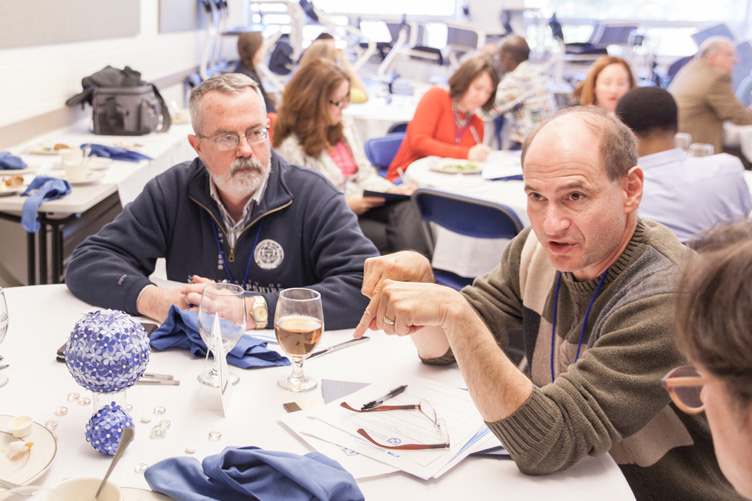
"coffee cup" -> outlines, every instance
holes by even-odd
[[[46,493],[44,497],[44,501],[77,501],[93,499],[101,482],[100,478],[75,478],[66,480],[56,486]],[[123,493],[118,486],[108,481],[105,484],[97,500],[100,501],[123,501],[124,497]]]
[[[61,149],[59,154],[61,159],[61,162],[64,167],[68,165],[77,165],[83,163],[83,151],[79,148],[69,148],[67,149]]]

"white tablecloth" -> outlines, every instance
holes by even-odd
[[[198,386],[196,376],[204,366],[203,360],[195,360],[185,350],[169,350],[152,353],[148,371],[173,374],[182,381],[180,386],[136,386],[128,391],[128,403],[132,404],[137,436],[110,478],[122,487],[148,488],[143,475],[135,471],[139,464],[153,464],[166,457],[187,455],[186,446],[196,450],[192,455],[200,460],[229,446],[255,445],[266,449],[302,453],[311,452],[307,445],[279,423],[285,402],[321,396],[319,389],[301,396],[277,388],[276,379],[290,371],[289,367],[243,371],[235,368],[241,379],[234,391],[228,417],[222,417],[215,411],[197,409]],[[10,367],[2,372],[11,379],[7,386],[0,388],[0,415],[29,415],[39,423],[57,419],[57,454],[48,472],[34,483],[51,487],[66,477],[103,476],[111,460],[97,452],[84,440],[85,425],[92,412],[92,406],[82,406],[65,398],[72,391],[88,397],[88,392],[75,384],[64,364],[55,361],[55,351],[66,339],[77,319],[92,308],[73,297],[63,284],[6,289],[10,323],[7,336],[0,349]],[[586,459],[570,470],[546,476],[529,476],[521,474],[512,461],[470,457],[438,480],[422,481],[402,472],[360,480],[359,485],[368,500],[405,499],[453,500],[466,498],[489,499],[626,500],[635,499],[619,468],[608,455]],[[387,364],[391,374],[408,379],[418,376],[457,386],[465,386],[457,367],[435,367],[420,363],[410,340],[373,333],[371,341],[305,363],[305,372],[317,378],[364,382],[379,381]],[[165,439],[149,439],[151,428],[161,420],[172,422]],[[350,331],[325,332],[321,347],[350,338]],[[215,430],[223,434],[219,441],[208,440],[208,433]],[[55,416],[55,409],[61,405],[69,408],[66,416]],[[162,405],[166,410],[165,415],[154,415],[154,408]]]
[[[350,104],[343,113],[353,118],[357,129],[363,142],[371,138],[384,136],[388,131],[390,126],[397,122],[412,121],[419,98],[414,96],[389,95],[385,97],[371,96],[366,103],[358,104]]]
[[[524,226],[529,226],[529,221],[526,209],[527,198],[524,192],[524,182],[519,180],[499,181],[484,180],[480,174],[448,174],[431,170],[438,158],[428,157],[412,163],[406,171],[405,180],[421,186],[504,204],[514,210]],[[509,241],[505,239],[479,239],[460,235],[434,225],[435,246],[432,264],[435,268],[449,271],[464,277],[474,277],[486,273],[499,264],[503,251]],[[496,151],[490,155],[488,162],[473,162],[484,168],[493,168],[494,164],[507,164],[511,161],[519,161],[519,156],[515,153]],[[468,160],[450,160],[459,163],[464,163]]]
[[[723,145],[727,147],[736,148],[740,148],[743,154],[748,161],[752,162],[752,125],[736,125],[730,122],[724,122],[723,139]]]

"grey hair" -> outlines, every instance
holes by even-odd
[[[614,181],[626,175],[630,169],[638,164],[637,140],[633,132],[616,117],[593,105],[572,107],[561,110],[553,117],[541,123],[528,135],[523,144],[521,161],[524,169],[526,155],[534,139],[541,130],[561,117],[568,115],[577,115],[585,127],[597,138],[600,157],[602,165],[610,180]]]
[[[264,100],[258,85],[256,82],[246,75],[235,73],[224,74],[205,80],[198,86],[192,90],[189,101],[189,109],[194,133],[198,134],[202,127],[201,102],[204,95],[211,91],[217,91],[226,94],[239,94],[245,92],[247,88],[252,88],[258,96],[265,117],[266,115],[266,109]]]
[[[699,48],[699,51],[696,56],[696,59],[701,60],[706,60],[713,55],[721,50],[725,46],[729,45],[733,47],[733,42],[729,38],[721,36],[714,36],[703,41]]]

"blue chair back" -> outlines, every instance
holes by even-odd
[[[399,148],[404,138],[405,134],[401,132],[388,134],[382,137],[367,139],[364,145],[366,155],[371,163],[376,167],[388,167],[391,163]]]
[[[378,169],[379,175],[386,177],[387,170],[403,141],[405,134],[403,131],[396,133],[391,133],[381,137],[372,138],[365,141],[364,147],[366,155],[370,163]]]
[[[420,188],[411,195],[411,199],[418,209],[423,220],[427,222],[432,222],[453,232],[463,235],[478,238],[505,238],[510,239],[517,235],[523,228],[522,222],[513,210],[507,206],[502,204],[444,192],[426,188]],[[437,282],[457,289],[472,284],[473,278],[462,277],[442,270],[434,270],[435,278]],[[426,229],[430,241],[433,241],[429,228]]]

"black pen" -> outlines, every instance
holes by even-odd
[[[407,385],[402,385],[390,391],[385,395],[375,400],[369,402],[365,404],[361,407],[361,411],[366,411],[378,406],[382,404],[386,400],[390,399],[402,393],[407,389]]]

